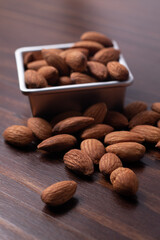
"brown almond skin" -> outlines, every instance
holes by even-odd
[[[41,68],[41,67],[46,66],[48,65],[46,61],[44,60],[38,60],[30,62],[27,64],[27,69],[35,70],[36,71]]]
[[[20,147],[24,147],[30,144],[33,140],[33,134],[31,130],[28,127],[19,125],[13,125],[5,129],[5,131],[3,133],[4,140],[8,143],[14,146]]]
[[[101,139],[107,134],[113,131],[115,129],[109,125],[105,124],[95,124],[93,125],[88,127],[82,131],[80,135],[81,139],[86,139],[90,138]]]
[[[114,80],[123,81],[127,80],[129,76],[129,73],[127,68],[123,65],[116,61],[112,61],[108,63],[107,66],[108,73],[110,78]]]
[[[69,69],[66,63],[63,58],[62,58],[58,55],[55,53],[47,53],[49,52],[45,49],[43,49],[42,52],[42,54],[44,58],[48,64],[49,65],[54,67],[58,70],[60,75],[68,76],[69,74]]]
[[[83,33],[80,38],[82,41],[86,41],[86,40],[98,42],[103,45],[108,47],[113,46],[112,41],[107,37],[103,34],[98,32],[93,31],[89,31],[84,33]]]
[[[92,161],[90,157],[85,153],[80,150],[76,149],[73,149],[71,150],[65,154],[63,158],[65,166],[73,171],[86,175],[91,175],[94,171],[94,166]]]
[[[45,51],[45,54],[53,54],[51,53],[59,55],[64,51],[61,49],[42,49],[41,51],[42,57]]]
[[[95,53],[96,54],[92,57],[92,61],[96,61],[101,63],[105,65],[107,65],[108,62],[113,61],[118,61],[119,59],[120,51],[116,49],[112,48],[104,48],[102,49]]]
[[[139,160],[144,156],[146,148],[145,150],[145,148],[142,144],[134,142],[119,142],[121,143],[116,143],[108,146],[107,148],[106,146],[106,152],[110,152],[116,154],[122,161],[127,162],[135,162]]]
[[[77,187],[77,183],[74,181],[62,181],[53,184],[45,189],[44,190],[41,195],[41,198],[44,203],[51,206],[57,206],[61,205],[65,203],[72,198],[74,194],[76,191]]]
[[[145,140],[143,136],[141,136],[141,134],[136,133],[128,131],[116,131],[109,133],[105,136],[104,141],[104,143],[108,145],[117,143],[122,142],[136,142],[141,143],[145,141],[143,140]]]
[[[68,111],[60,113],[58,115],[54,116],[52,120],[51,121],[51,125],[53,126],[57,124],[59,122],[65,119],[70,117],[81,116],[82,115],[81,112],[77,111]]]
[[[73,117],[67,118],[59,122],[54,126],[52,130],[53,134],[68,133],[74,133],[81,130],[90,125],[93,124],[94,120],[94,119],[90,117],[80,116],[75,116],[77,117]]]
[[[100,159],[105,153],[105,148],[104,146],[99,140],[95,139],[86,139],[81,142],[80,149],[88,155],[92,160],[94,164],[98,164]]]
[[[138,180],[136,175],[131,169],[127,168],[120,167],[118,168],[112,172],[110,176],[110,180],[113,186],[114,191],[125,196],[130,196],[135,195],[138,190],[138,186],[139,186]]]
[[[112,126],[114,128],[119,130],[120,129],[125,129],[128,125],[128,119],[121,113],[114,111],[108,111],[106,116],[104,120],[104,124],[105,123]]]
[[[160,139],[155,146],[156,147],[160,149]]]
[[[71,135],[67,134],[60,134],[52,137],[48,138],[40,143],[37,147],[38,149],[43,150],[47,152],[56,152],[67,151],[74,147],[76,145],[77,141],[75,137]]]
[[[33,118],[29,118],[27,122],[27,125],[32,131],[37,138],[41,140],[44,140],[48,138],[52,135],[52,127],[50,123],[49,123],[45,120],[41,118],[37,117],[31,117]]]
[[[50,66],[43,66],[45,67],[41,67],[38,71],[38,73],[39,73],[46,79],[48,84],[51,85],[55,85],[57,82],[59,78],[58,70],[54,67]]]
[[[157,127],[160,128],[160,119],[157,123]]]
[[[74,73],[71,73],[70,77],[73,84],[78,84],[91,83],[96,82],[98,81],[94,78],[86,74],[77,72],[72,72]]]
[[[84,113],[83,115],[86,116],[94,118],[94,122],[95,124],[102,123],[104,120],[107,113],[107,107],[105,103],[104,102],[100,102],[95,104],[94,104],[87,108]]]
[[[81,48],[85,48],[89,50],[89,52],[91,55],[103,48],[105,47],[101,44],[97,42],[93,41],[80,41],[78,42],[77,42],[74,44],[72,48],[78,48],[76,47]]]
[[[65,60],[67,64],[73,71],[78,72],[82,72],[86,70],[87,64],[87,58],[82,52],[78,51],[73,51],[69,53],[68,53],[65,59]]]
[[[58,85],[62,86],[67,85],[73,84],[73,83],[70,77],[66,76],[61,76],[58,81]]]
[[[90,61],[88,61],[87,64],[87,66],[89,73],[99,80],[102,81],[106,80],[107,78],[107,68],[102,64],[98,62]]]
[[[128,119],[129,120],[139,113],[144,111],[147,110],[147,104],[145,102],[141,101],[136,101],[134,102],[133,102],[127,105],[124,109],[124,114]]]
[[[25,78],[25,82],[27,87],[30,88],[40,88],[47,87],[48,84],[47,83],[46,79],[40,74],[33,70],[26,70],[24,74]]]
[[[23,57],[23,62],[25,66],[30,62],[34,61],[34,57],[32,52],[26,52]]]
[[[151,143],[157,143],[160,139],[160,129],[154,126],[146,125],[138,125],[131,129],[131,132],[134,132],[140,134],[143,138],[144,136],[145,141]]]
[[[155,125],[156,123],[160,118],[160,114],[156,112],[152,111],[144,111],[142,112],[141,112],[136,115],[130,120],[129,124],[129,128],[133,128],[134,126],[141,125]]]
[[[88,57],[89,51],[88,49],[84,48],[77,48],[73,49],[75,48],[69,48],[71,49],[67,49],[60,53],[60,56],[65,60],[68,54],[75,51],[79,51],[85,55],[87,57]]]
[[[159,113],[160,113],[160,102],[156,102],[152,104],[151,109],[156,112]]]
[[[113,153],[105,153],[101,158],[99,162],[99,168],[100,172],[104,175],[109,175],[116,169],[120,167],[122,167],[122,163],[118,156]]]

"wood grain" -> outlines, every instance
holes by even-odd
[[[112,186],[97,170],[92,178],[80,178],[65,168],[62,159],[62,155],[45,155],[35,150],[34,146],[25,150],[20,150],[7,145],[1,135],[0,142],[0,239],[5,240],[25,239],[23,240],[78,239],[95,240],[112,239],[151,240],[160,239],[160,193],[159,189],[160,175],[160,151],[150,148],[139,164],[131,166],[139,178],[140,187],[136,199],[128,199],[121,197],[112,191]],[[15,49],[24,46],[29,46],[73,42],[78,40],[80,35],[85,31],[90,30],[100,31],[118,42],[130,68],[134,74],[135,80],[134,84],[126,90],[126,104],[135,100],[147,101],[149,108],[154,101],[160,101],[159,95],[160,85],[159,77],[160,47],[160,33],[159,29],[160,17],[159,12],[160,4],[158,0],[127,1],[123,0],[108,1],[98,0],[79,1],[69,0],[40,0],[16,1],[7,0],[1,1],[0,10],[0,116],[1,121],[0,128],[1,134],[7,126],[14,124],[26,124],[26,119],[31,116],[31,112],[27,97],[22,95],[19,90],[14,53]],[[55,182],[72,179],[79,184],[74,198],[60,208],[47,208],[40,199],[40,194],[44,188]]]

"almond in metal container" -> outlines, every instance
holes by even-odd
[[[124,81],[128,79],[129,75],[128,69],[123,65],[116,61],[112,61],[108,63],[107,66],[108,73],[111,79],[120,81]]]
[[[101,33],[93,31],[89,31],[84,33],[83,33],[80,38],[82,41],[86,41],[86,40],[98,42],[102,44],[103,45],[108,47],[113,46],[112,42],[108,37]]]
[[[78,48],[76,47],[84,48],[88,49],[90,54],[93,54],[103,48],[105,47],[101,44],[97,42],[93,41],[89,41],[85,40],[86,41],[82,41],[76,42],[73,46],[73,48]]]
[[[25,74],[25,82],[27,87],[30,88],[40,88],[47,87],[47,85],[48,85],[46,80],[42,75],[38,73],[34,70],[26,70],[24,76]]]
[[[89,71],[89,73],[99,80],[99,81],[103,81],[106,80],[107,76],[107,70],[106,66],[105,66],[102,64],[101,63],[92,61],[88,61],[87,63],[87,67]]]
[[[92,57],[92,61],[96,61],[101,63],[105,65],[107,65],[108,62],[113,61],[118,61],[119,59],[120,51],[116,49],[112,48],[104,48],[102,49],[95,53],[96,54]]]
[[[41,67],[38,71],[38,73],[40,73],[47,81],[49,85],[55,85],[57,82],[59,78],[58,70],[54,67],[50,66],[45,66]]]
[[[160,113],[160,102],[156,102],[152,104],[151,109],[156,112]]]

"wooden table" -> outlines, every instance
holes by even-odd
[[[60,156],[50,158],[37,152],[33,149],[19,150],[7,145],[1,136],[0,141],[0,240],[36,240],[89,239],[87,240],[120,239],[147,240],[160,239],[160,151],[150,148],[138,165],[132,167],[139,179],[140,184],[136,199],[131,201],[121,197],[112,191],[112,187],[101,175],[97,169],[92,179],[82,179],[65,169]],[[90,30],[99,31],[118,41],[121,49],[134,75],[135,79],[134,85],[128,88],[126,96],[126,103],[138,100],[147,101],[149,108],[152,102],[160,101],[160,16],[159,12],[160,6],[160,0],[143,0],[127,1],[123,0],[107,1],[83,0],[79,1],[69,0],[45,0],[23,0],[1,1],[0,8],[0,115],[1,122],[0,126],[1,134],[6,127],[15,124],[26,124],[26,120],[31,114],[27,98],[20,93],[14,56],[15,49],[24,46],[64,43],[77,41],[82,32]],[[40,199],[40,194],[43,189],[54,182],[73,178],[78,184],[78,188],[74,198],[61,208],[55,210],[47,208]]]

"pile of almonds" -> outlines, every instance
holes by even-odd
[[[102,34],[97,32],[85,32],[80,36],[80,41],[75,43],[71,48],[65,49],[43,49],[40,51],[31,52],[27,52],[24,56],[25,74],[25,81],[27,88],[41,88],[53,86],[59,86],[71,84],[75,84],[90,83],[98,82],[115,80],[120,81],[124,81],[128,79],[129,74],[127,68],[118,62],[120,55],[120,51],[114,48],[112,42],[109,38]]]
[[[8,127],[3,134],[5,141],[17,147],[23,147],[32,143],[37,138],[40,142],[37,146],[38,150],[51,153],[58,152],[64,152],[63,160],[66,167],[78,174],[89,175],[94,174],[94,164],[99,165],[99,171],[104,175],[109,177],[115,191],[123,195],[128,196],[135,195],[138,189],[138,179],[134,172],[130,169],[122,166],[130,163],[137,162],[144,156],[146,149],[143,144],[147,142],[160,149],[160,102],[153,103],[149,111],[145,102],[137,101],[131,103],[124,108],[123,112],[119,112],[108,110],[106,104],[102,102],[94,104],[86,109],[83,113],[73,111],[65,112],[53,117],[50,123],[43,119],[38,117],[29,118],[27,122],[27,127],[15,125]],[[69,200],[76,191],[77,185],[74,181],[63,181],[54,184],[45,189],[41,196],[42,200],[47,204],[54,206],[62,204]]]

